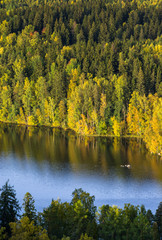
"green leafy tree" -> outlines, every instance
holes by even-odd
[[[114,240],[123,239],[129,240],[129,239],[133,240],[138,239],[143,239],[147,240],[148,239],[152,240],[152,232],[150,223],[147,218],[145,209],[143,207],[139,208],[129,204],[125,204],[124,210],[121,209],[115,206],[111,207],[107,205],[102,207],[100,210],[99,217],[99,236],[103,239],[110,239]]]
[[[106,240],[107,239],[111,239],[113,240],[117,239],[121,239],[123,228],[124,228],[123,224],[123,220],[122,209],[117,208],[116,206],[105,208],[105,206],[104,205],[101,209],[101,215],[99,218],[100,223],[99,228],[100,229],[99,232],[100,237]],[[103,217],[102,215],[103,213]]]
[[[35,226],[34,222],[30,220],[27,216],[25,216],[19,221],[21,222],[12,222],[10,223],[11,233],[11,238],[10,236],[9,240],[44,240],[49,240],[49,238],[45,229],[43,230],[41,226]]]
[[[145,216],[141,213],[140,212],[134,220],[130,227],[130,235],[132,240],[142,240],[140,239],[147,240],[151,240],[152,238],[152,232],[151,227],[148,220],[146,216]]]
[[[47,231],[50,238],[51,239],[59,238],[60,240],[65,234],[65,236],[69,236],[71,235],[71,231],[73,218],[73,209],[71,205],[70,207],[70,204],[66,202],[64,203],[62,203],[58,200],[52,200],[52,201],[49,207],[45,209],[44,210],[42,216],[43,221],[43,225]]]
[[[88,236],[93,237],[96,239],[97,237],[97,225],[95,216],[96,210],[96,206],[94,206],[94,203],[95,197],[90,195],[89,193],[85,192],[80,188],[78,189],[74,189],[76,190],[72,193],[73,197],[71,204],[72,205],[74,209],[74,214],[73,231],[71,238],[73,239],[77,239],[81,236],[82,232],[84,234],[88,234]]]

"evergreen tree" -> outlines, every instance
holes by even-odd
[[[32,196],[29,192],[27,192],[24,197],[23,201],[23,205],[24,211],[23,216],[29,217],[27,218],[31,221],[37,222],[36,221],[37,216],[36,214],[36,210],[34,204],[35,202]]]
[[[138,92],[142,95],[145,93],[144,80],[144,75],[141,67],[140,66],[139,72],[137,76],[137,88]]]
[[[157,222],[159,234],[161,239],[162,235],[162,202],[160,202],[160,203],[157,210],[156,209],[155,220]]]
[[[156,222],[154,222],[152,227],[153,231],[153,240],[159,240],[160,239],[159,235],[158,226]]]
[[[6,228],[6,232],[10,234],[10,230],[9,223],[11,222],[15,222],[17,219],[19,215],[20,207],[17,199],[16,198],[16,193],[13,187],[9,185],[9,179],[5,184],[0,190],[1,191],[0,200],[0,227],[4,227]]]

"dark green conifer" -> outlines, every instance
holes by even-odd
[[[15,222],[19,216],[20,207],[17,199],[16,198],[16,192],[13,187],[9,185],[9,179],[5,184],[0,190],[1,191],[0,198],[0,227],[5,227],[8,234],[10,234],[10,230],[9,223],[11,222]]]

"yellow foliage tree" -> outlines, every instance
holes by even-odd
[[[162,106],[162,98],[157,99],[157,97],[155,97],[153,105],[153,113],[150,121],[145,130],[144,135],[144,140],[146,143],[146,145],[152,153],[158,153],[156,154],[162,155],[162,110],[161,112]]]
[[[27,240],[29,239],[34,240],[34,239],[41,240],[49,240],[47,233],[47,231],[42,229],[42,227],[34,225],[34,221],[30,221],[28,217],[24,216],[20,221],[21,222],[12,222],[10,223],[11,233],[11,237],[8,239],[13,240],[22,240],[20,239]]]
[[[138,92],[134,91],[132,95],[132,97],[129,104],[127,118],[128,130],[130,134],[142,136],[144,132],[147,122],[148,111],[148,107],[147,98],[144,96],[140,96]]]
[[[75,106],[74,102],[70,101],[69,100],[68,107],[68,124],[69,128],[75,130],[76,126],[77,119],[76,118],[76,113]]]
[[[149,148],[152,153],[158,153],[160,156],[162,153],[162,135],[161,137],[162,131],[162,98],[158,98],[157,94],[154,95],[150,94],[147,98],[144,94],[144,96],[140,96],[139,93],[135,92],[132,95],[129,106],[128,111],[127,120],[129,133],[137,135],[142,136],[145,142],[147,147]]]
[[[37,119],[38,125],[43,125],[44,123],[44,118],[41,113],[39,108],[37,108],[36,111],[35,115]]]
[[[86,116],[85,118],[84,114],[81,114],[81,118],[83,118],[77,122],[76,125],[76,131],[81,134],[84,135],[88,135],[89,133],[88,125],[86,120]]]
[[[79,75],[78,70],[77,69],[73,69],[71,70],[70,79],[70,83],[69,84],[67,98],[69,99],[71,94],[75,89],[77,81],[78,81]]]
[[[121,128],[120,124],[116,119],[114,115],[111,119],[112,123],[112,127],[114,135],[116,136],[120,136],[121,134]]]
[[[20,124],[26,124],[26,121],[24,113],[22,107],[20,107],[19,111],[19,115],[17,117],[17,123]]]
[[[68,107],[67,111],[68,113],[67,117],[68,123],[69,128],[73,129],[74,131],[76,127],[76,124],[79,120],[81,115],[80,114],[79,108],[81,104],[81,99],[79,94],[79,90],[76,88],[74,92],[71,95],[70,99],[68,101]]]
[[[95,133],[98,126],[98,116],[96,110],[97,109],[93,109],[93,110],[90,117],[90,122],[91,130],[91,134]]]
[[[37,125],[37,122],[35,120],[34,116],[30,115],[30,117],[29,115],[27,119],[27,123],[29,126],[33,126]]]
[[[103,94],[102,92],[101,97],[101,101],[100,110],[100,114],[101,118],[105,119],[104,118],[106,106],[106,94]]]

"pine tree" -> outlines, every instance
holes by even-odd
[[[137,90],[142,96],[145,92],[144,81],[144,75],[141,67],[140,66],[139,72],[137,78]]]
[[[156,209],[155,220],[157,223],[160,237],[161,240],[162,234],[162,202],[160,202],[160,203],[157,210]]]
[[[29,192],[27,192],[24,197],[23,201],[23,205],[24,211],[23,215],[25,218],[25,216],[29,218],[30,221],[34,221],[35,223],[36,219],[36,210],[34,204],[35,202],[32,196]]]
[[[16,193],[13,187],[9,185],[9,179],[5,184],[0,190],[1,191],[0,200],[0,227],[5,227],[8,234],[10,234],[10,230],[9,223],[11,222],[15,222],[18,216],[19,216],[18,214],[20,210],[19,204],[17,199],[16,198]]]

